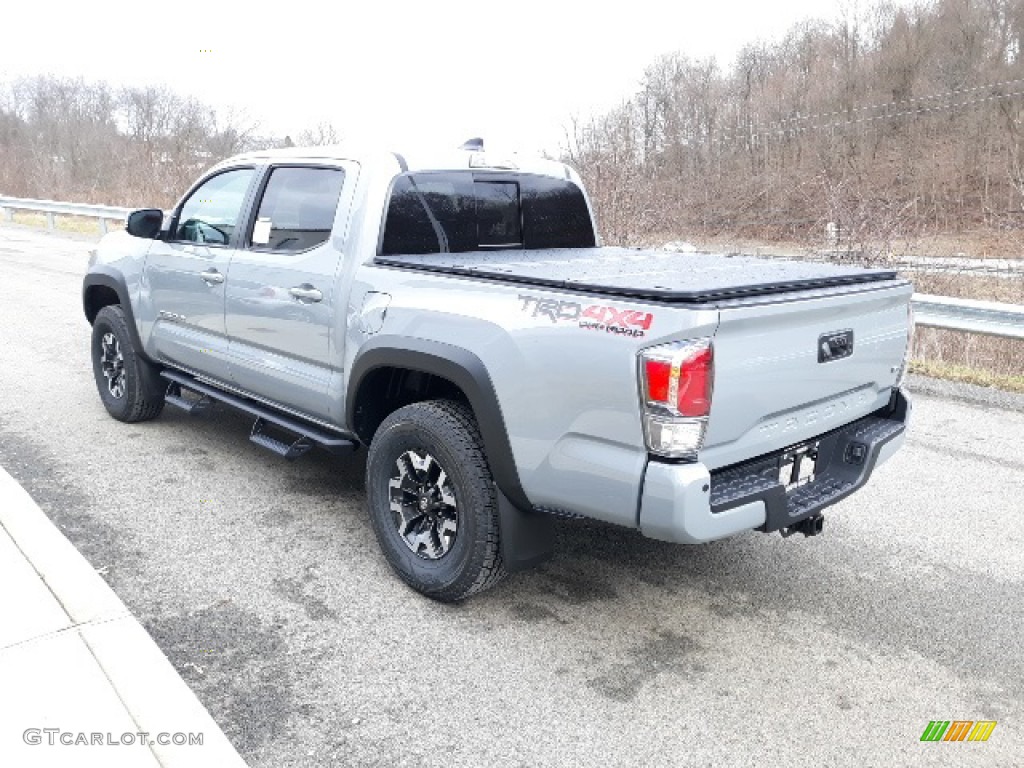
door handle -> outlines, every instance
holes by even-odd
[[[319,302],[323,299],[323,295],[321,291],[312,286],[307,283],[300,286],[293,287],[289,289],[289,294],[301,302],[305,302],[312,303]]]
[[[211,269],[200,273],[200,278],[210,286],[223,283],[225,280],[225,276],[215,269]]]

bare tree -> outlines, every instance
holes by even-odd
[[[296,137],[295,142],[296,146],[319,146],[336,144],[341,141],[341,135],[338,129],[330,122],[320,122],[310,128],[302,130]]]
[[[593,189],[598,212],[610,238],[624,241],[722,233],[821,242],[823,224],[842,218],[848,247],[874,254],[889,253],[911,233],[964,230],[983,225],[1024,230],[1024,0],[936,0],[912,6],[885,0],[875,4],[849,3],[835,23],[801,22],[778,42],[747,45],[728,67],[671,53],[652,62],[633,97],[606,114],[574,120],[566,132],[565,156],[578,166]]]
[[[169,205],[200,170],[229,155],[251,147],[258,125],[242,111],[219,111],[163,86],[137,87],[115,89],[106,84],[74,79],[43,76],[25,78],[0,86],[0,188],[4,193],[129,205],[136,204]]]

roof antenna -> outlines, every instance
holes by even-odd
[[[460,149],[468,151],[484,151],[483,138],[476,137],[478,138],[472,138],[463,143],[460,147]]]

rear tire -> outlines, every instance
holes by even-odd
[[[110,415],[120,421],[131,423],[149,420],[157,417],[163,409],[164,398],[159,376],[159,369],[141,358],[133,343],[124,311],[119,305],[109,305],[101,309],[94,318],[91,347],[94,376],[101,401]]]
[[[438,400],[416,403],[397,410],[383,421],[370,444],[367,461],[366,480],[370,517],[379,543],[387,561],[401,579],[425,596],[444,602],[456,602],[496,585],[506,576],[500,549],[497,493],[483,450],[482,440],[473,415],[467,407],[453,401]]]

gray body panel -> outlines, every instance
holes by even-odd
[[[605,248],[377,257],[381,225],[391,182],[403,167],[460,168],[465,155],[419,164],[387,154],[350,154],[328,149],[317,155],[256,154],[226,162],[261,167],[277,162],[315,162],[360,171],[348,173],[330,239],[317,249],[290,255],[224,251],[211,257],[228,277],[219,297],[186,281],[205,263],[167,254],[169,243],[135,240],[138,251],[128,256],[122,234],[98,250],[105,269],[125,270],[127,283],[140,285],[131,309],[146,349],[154,357],[345,433],[355,431],[346,419],[349,373],[362,350],[375,339],[402,339],[480,360],[511,450],[508,460],[529,506],[570,511],[630,527],[639,527],[644,497],[648,498],[650,534],[679,541],[712,539],[757,524],[757,509],[710,517],[705,486],[710,472],[799,442],[870,414],[890,400],[906,346],[909,285],[881,271],[736,257]],[[649,457],[643,434],[637,372],[638,353],[653,345],[701,337],[712,337],[715,354],[714,392],[706,442],[695,464],[660,466],[645,488]],[[820,335],[843,329],[854,331],[854,355],[821,365],[815,357]],[[582,316],[651,317],[644,329],[581,322]],[[293,300],[287,289],[305,283],[320,289],[324,300],[310,305]],[[558,163],[539,163],[523,171],[577,177]],[[185,316],[186,322],[158,319],[160,309]],[[150,244],[153,249],[144,274],[139,273]]]
[[[148,356],[174,365],[198,371],[218,380],[231,381],[224,321],[225,284],[208,284],[201,277],[202,273],[214,270],[223,275],[227,274],[233,253],[232,248],[159,241],[152,242],[145,260],[144,289],[139,299],[145,307],[143,315],[152,321],[151,331],[144,339]]]
[[[568,510],[613,523],[635,526],[647,452],[642,433],[637,389],[636,356],[646,346],[689,338],[713,336],[718,359],[707,443],[698,460],[711,470],[785,447],[877,411],[888,401],[905,347],[909,286],[897,280],[866,287],[819,289],[775,303],[737,304],[728,310],[603,297],[585,293],[469,281],[440,274],[366,266],[359,277],[392,296],[383,331],[394,336],[423,338],[466,347],[483,359],[495,385],[522,485],[534,506]],[[636,310],[653,314],[651,328],[640,338],[586,328],[543,311],[551,304],[608,307],[617,311]],[[863,353],[821,367],[816,363],[817,335],[836,329],[836,319],[863,332]],[[864,330],[881,318],[886,323],[872,332]]]
[[[331,364],[330,332],[334,322],[334,277],[341,255],[329,244],[290,257],[283,264],[281,255],[239,250],[229,268],[224,310],[231,378],[236,386],[321,419],[332,418],[327,393]],[[288,290],[300,286],[321,291],[323,299],[317,302],[297,300]]]
[[[711,335],[717,323],[717,310],[674,310],[645,303],[631,303],[544,290],[525,292],[521,287],[496,284],[476,284],[440,275],[367,266],[359,272],[361,279],[392,296],[381,333],[429,340],[466,348],[483,360],[497,393],[521,483],[532,505],[568,510],[607,521],[632,526],[636,525],[637,501],[647,456],[640,420],[636,378],[636,355],[650,340],[582,329],[578,323],[556,322],[523,297],[528,296],[545,301],[592,304],[623,310],[642,308],[655,314],[652,329],[672,338]]]

